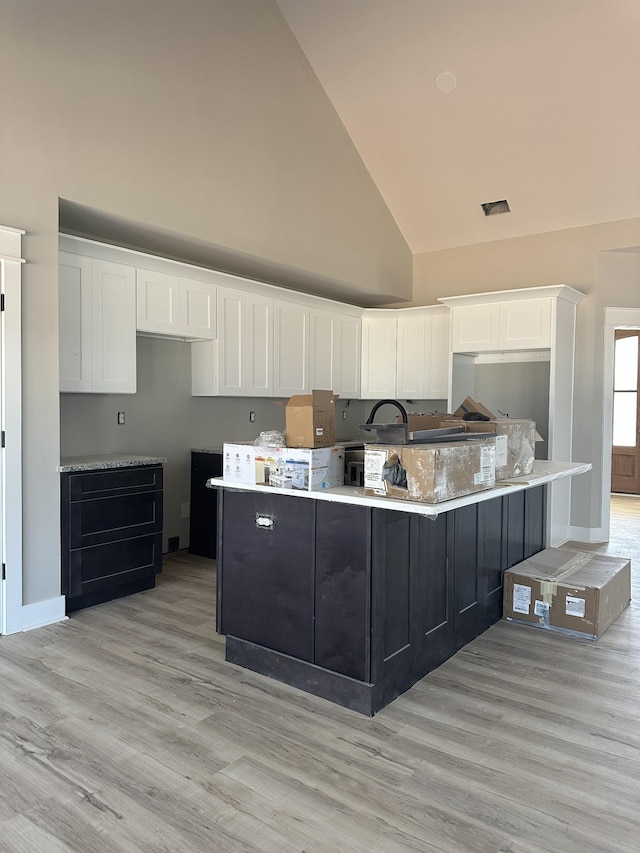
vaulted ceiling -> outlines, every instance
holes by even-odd
[[[415,253],[640,216],[640,0],[277,0],[277,4],[341,119],[411,249]],[[481,203],[507,199],[512,212],[485,217]]]

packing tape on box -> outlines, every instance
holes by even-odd
[[[564,581],[579,569],[594,559],[596,553],[576,553],[565,563],[559,567],[559,574],[556,575],[552,581],[539,579],[542,599],[546,604],[551,604],[557,591],[558,584]],[[548,567],[543,567],[539,562],[536,568],[548,570]],[[536,567],[535,560],[530,559],[527,561]],[[582,589],[585,587],[576,587],[576,589]]]

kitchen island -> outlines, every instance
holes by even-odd
[[[314,492],[284,490],[263,486],[239,485],[212,478],[207,485],[218,490],[217,630],[226,636],[226,660],[363,713],[373,715],[502,617],[502,576],[505,570],[545,548],[546,484],[590,470],[590,464],[540,462],[532,475],[502,482],[492,489],[439,504],[427,504],[365,495],[363,489],[344,487]]]

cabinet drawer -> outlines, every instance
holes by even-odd
[[[68,475],[68,494],[65,499],[72,501],[82,501],[100,497],[114,496],[163,489],[163,470],[162,466],[138,466],[81,473],[73,473]]]
[[[151,587],[161,564],[162,534],[156,534],[74,550],[69,553],[68,584],[65,592],[72,599],[81,596],[88,596],[114,589],[114,593],[106,598],[118,596],[118,588],[148,580]]]
[[[162,532],[162,492],[143,492],[138,494],[82,500],[69,504],[69,538],[68,547],[72,549],[87,547],[125,539]]]

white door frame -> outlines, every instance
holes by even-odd
[[[0,428],[4,436],[4,447],[0,448],[0,506],[1,516],[0,549],[2,553],[2,578],[0,592],[0,633],[11,633],[13,625],[17,623],[22,609],[22,425],[21,316],[21,267],[24,262],[21,256],[21,236],[26,232],[0,225],[0,291],[3,307],[0,317]]]
[[[604,372],[603,378],[602,471],[602,495],[601,516],[602,532],[608,542],[610,534],[611,457],[612,451],[613,391],[614,374],[615,330],[621,328],[640,329],[640,308],[627,308],[605,307],[603,368]]]

